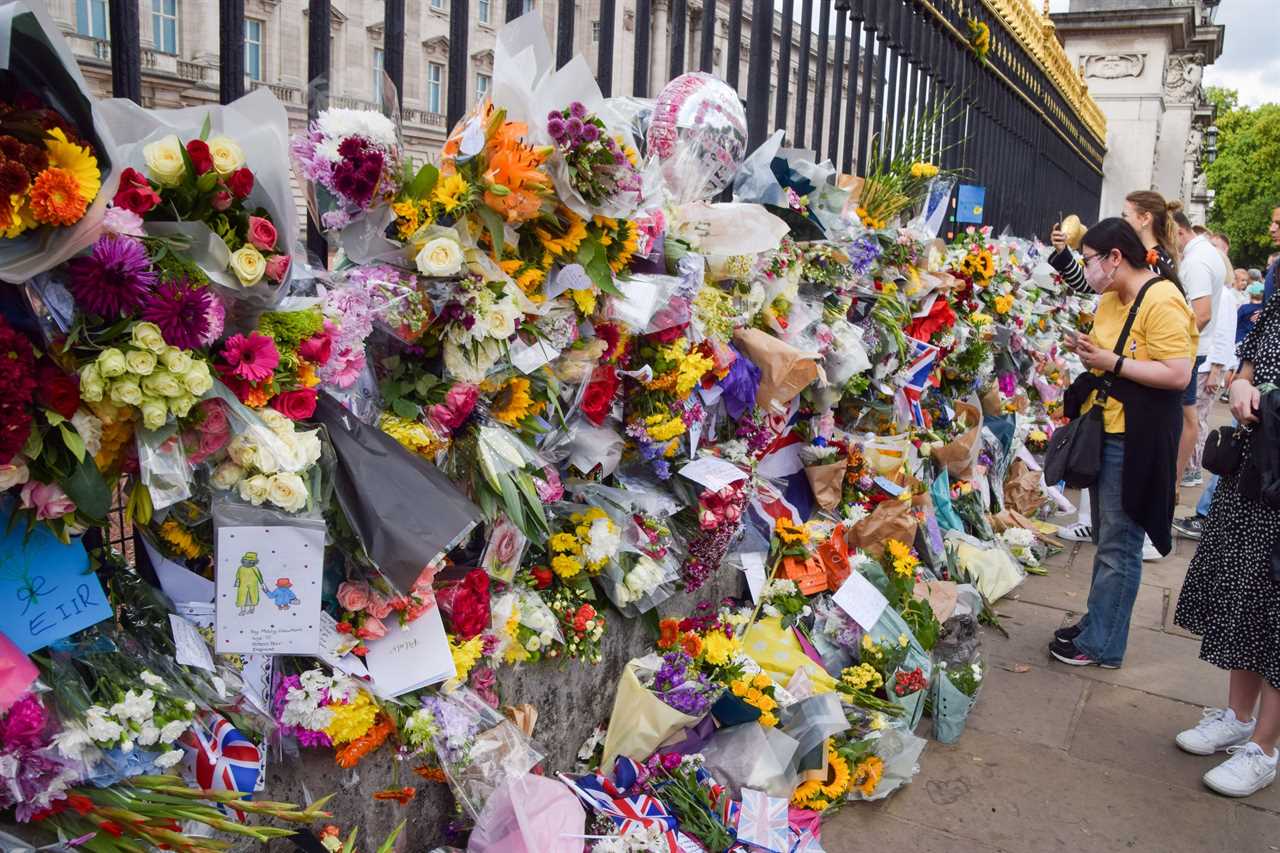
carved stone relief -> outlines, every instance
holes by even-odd
[[[1170,54],[1165,68],[1164,91],[1166,99],[1177,101],[1193,100],[1198,97],[1203,73],[1203,55],[1197,53],[1193,54]]]
[[[1113,54],[1083,55],[1080,60],[1082,72],[1085,78],[1116,79],[1131,77],[1140,77],[1144,69],[1147,55],[1143,53],[1131,53],[1127,54]]]

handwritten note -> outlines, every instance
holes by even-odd
[[[560,351],[545,341],[536,340],[531,343],[526,343],[518,340],[515,344],[511,345],[509,350],[512,364],[524,374],[530,374],[560,355]]]
[[[762,591],[767,579],[765,564],[766,554],[762,552],[745,552],[740,555],[744,574],[746,578],[753,602],[758,602]]]
[[[717,491],[737,481],[747,478],[747,473],[731,463],[719,458],[710,456],[697,459],[683,466],[679,473],[683,476],[698,483],[708,490]]]
[[[368,653],[365,658],[376,695],[389,698],[452,678],[457,675],[438,608],[433,608],[402,630],[393,627],[385,637],[368,643]]]
[[[207,644],[195,624],[181,615],[168,614],[176,650],[175,659],[179,664],[197,667],[212,672],[216,669]]]
[[[111,616],[113,611],[95,574],[89,571],[88,555],[78,539],[64,546],[45,526],[36,526],[28,539],[24,524],[18,521],[0,541],[0,611],[6,615],[5,632],[18,648],[29,654]]]
[[[854,570],[831,598],[831,599],[867,632],[875,626],[888,603],[887,599],[874,585],[858,572]]]
[[[325,530],[320,526],[220,526],[216,532],[216,649],[217,653],[292,654],[316,654],[319,648],[319,622]]]

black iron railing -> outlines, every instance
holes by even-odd
[[[964,170],[967,181],[986,188],[984,222],[1025,234],[1044,231],[1060,211],[1078,212],[1088,220],[1098,211],[1104,141],[1082,110],[1082,97],[1062,69],[1027,30],[1044,24],[1021,0],[978,0],[800,0],[775,0],[623,0],[633,8],[631,94],[651,97],[650,74],[654,47],[665,47],[667,77],[685,72],[694,12],[699,20],[697,68],[713,71],[718,11],[727,4],[726,79],[743,96],[753,145],[792,116],[787,145],[808,148],[831,160],[844,172],[865,174],[877,157],[893,157],[917,134],[928,140],[928,153],[946,167]],[[117,96],[141,100],[141,81],[138,0],[110,0],[112,85]],[[451,128],[468,104],[467,46],[472,4],[467,0],[450,0],[446,114]],[[244,94],[244,0],[220,0],[220,99],[225,103]],[[619,94],[617,14],[617,0],[600,0],[597,77],[605,94]],[[383,68],[403,93],[405,0],[384,0]],[[331,62],[329,0],[309,0],[308,74],[311,79],[327,74]],[[574,50],[574,0],[540,0],[556,6],[555,48],[558,64],[568,62]],[[981,62],[970,43],[970,23],[988,26],[993,48]],[[308,246],[316,258],[326,257],[323,237],[309,226]],[[745,81],[739,81],[745,21],[750,23]],[[506,19],[520,15],[522,0],[505,0]],[[654,9],[668,11],[666,32],[657,32]]]

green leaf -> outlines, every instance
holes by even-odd
[[[433,165],[427,162],[419,170],[406,190],[407,195],[411,198],[418,199],[423,198],[434,189],[439,177],[439,170]]]
[[[57,412],[50,410],[45,410],[45,415],[50,426],[58,426],[64,423],[67,420]]]
[[[377,853],[391,853],[395,842],[397,838],[406,826],[406,821],[402,821],[393,831],[378,849]]]
[[[509,476],[500,476],[498,480],[500,487],[504,510],[515,526],[531,538],[533,538],[526,526],[525,517],[519,491]]]
[[[217,184],[218,176],[217,171],[211,170],[199,176],[196,182],[197,189],[203,193],[208,193],[212,191]]]
[[[476,212],[479,216],[490,236],[497,257],[501,257],[504,249],[504,225],[500,216],[491,208],[486,205],[481,205],[476,208]]]
[[[392,408],[395,414],[403,418],[412,419],[416,419],[420,412],[420,407],[403,398],[397,398],[392,401]]]
[[[110,491],[101,474],[91,458],[86,457],[60,484],[66,493],[76,504],[78,513],[93,522],[104,523],[110,507],[111,498]]]
[[[40,431],[32,428],[23,447],[22,455],[29,459],[34,459],[40,456],[43,446],[43,437]]]
[[[83,463],[86,455],[86,448],[83,440],[74,429],[69,429],[65,424],[59,424],[59,429],[64,443],[67,448],[76,458],[78,462]]]
[[[200,125],[200,139],[205,142],[209,142],[209,131],[212,126],[213,120],[213,113],[204,113],[204,124]]]
[[[611,270],[608,263],[607,256],[604,251],[598,251],[589,265],[585,267],[587,274],[602,291],[611,295],[621,298],[623,294],[614,283]]]

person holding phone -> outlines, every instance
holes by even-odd
[[[1271,566],[1280,560],[1280,510],[1263,503],[1245,463],[1233,474],[1219,478],[1195,555],[1190,563],[1175,611],[1174,623],[1202,637],[1200,658],[1229,672],[1226,707],[1206,709],[1200,723],[1176,736],[1177,746],[1194,755],[1211,755],[1225,750],[1230,757],[1204,774],[1203,783],[1215,792],[1232,797],[1247,797],[1275,782],[1280,734],[1280,585]],[[1264,440],[1257,425],[1262,391],[1280,383],[1280,300],[1266,301],[1254,325],[1237,349],[1241,365],[1229,388],[1230,409],[1238,424],[1253,428],[1243,436],[1242,460],[1251,458],[1254,442]]]
[[[1102,463],[1097,480],[1090,490],[1093,528],[1097,545],[1086,613],[1077,624],[1056,631],[1049,650],[1055,659],[1074,666],[1120,667],[1125,653],[1131,617],[1141,578],[1144,534],[1148,535],[1161,554],[1172,550],[1171,525],[1174,501],[1174,470],[1181,423],[1180,394],[1188,382],[1198,334],[1191,309],[1177,284],[1147,268],[1147,248],[1133,227],[1119,217],[1105,219],[1089,229],[1082,239],[1082,272],[1091,290],[1100,295],[1091,335],[1072,335],[1063,343],[1078,355],[1087,371],[1068,390],[1067,409],[1078,408],[1080,416],[1096,405],[1103,405]],[[1109,382],[1109,393],[1098,399]]]

